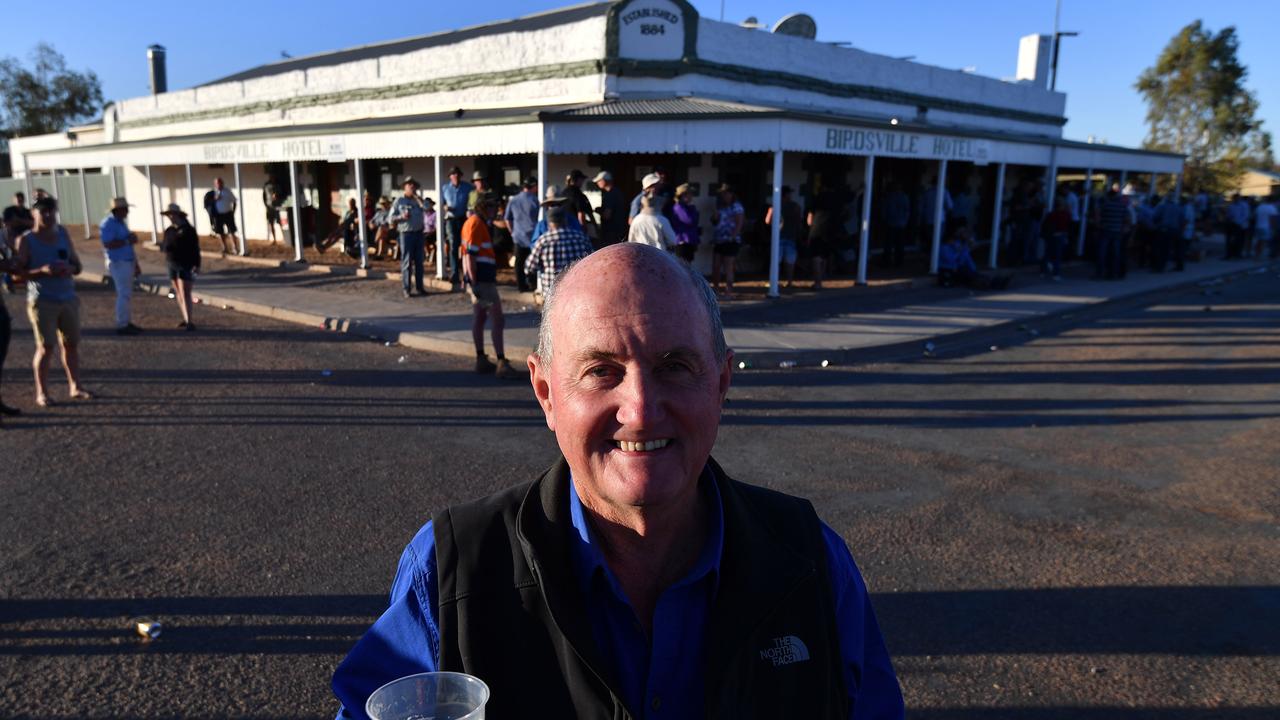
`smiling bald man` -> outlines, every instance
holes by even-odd
[[[710,456],[732,374],[715,295],[701,275],[668,253],[640,244],[617,244],[593,253],[561,276],[543,309],[538,348],[528,361],[533,389],[564,456],[537,481],[438,513],[410,542],[400,561],[388,608],[334,673],[333,690],[345,707],[338,717],[364,718],[364,701],[379,685],[412,673],[447,669],[476,675],[491,687],[487,718],[902,718],[904,702],[863,581],[843,540],[819,519],[808,501],[731,480]]]

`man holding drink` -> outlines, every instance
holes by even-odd
[[[699,273],[666,252],[629,242],[602,248],[561,275],[544,305],[537,350],[528,360],[533,390],[564,457],[533,483],[443,511],[421,530],[403,553],[388,608],[336,671],[332,684],[347,717],[362,718],[365,700],[376,688],[401,676],[430,671],[456,671],[479,677],[491,690],[487,717],[860,718],[902,718],[902,696],[864,584],[843,540],[820,520],[807,501],[732,480],[710,456],[732,372],[733,353],[726,348],[715,296]]]

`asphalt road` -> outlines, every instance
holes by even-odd
[[[987,337],[913,362],[740,373],[731,392],[715,456],[737,477],[807,496],[849,543],[872,591],[913,718],[1277,718],[1280,713],[1280,285],[1274,271],[1234,282]],[[476,377],[465,362],[200,306],[197,333],[177,332],[174,303],[149,295],[134,302],[145,336],[121,339],[109,330],[110,292],[85,286],[84,380],[101,398],[37,412],[31,403],[30,334],[23,316],[3,376],[3,397],[28,412],[0,429],[0,717],[327,717],[336,709],[327,686],[333,667],[380,610],[402,546],[437,507],[527,480],[551,462],[556,448],[526,385]],[[161,637],[145,643],[132,630],[142,616],[163,622]]]

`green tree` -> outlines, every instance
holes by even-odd
[[[91,71],[77,72],[68,68],[64,57],[48,44],[39,42],[30,55],[31,67],[24,66],[17,58],[7,57],[0,59],[0,136],[15,137],[58,132],[75,123],[94,117],[102,109],[103,97],[98,77]]]
[[[1144,145],[1150,149],[1181,153],[1187,156],[1184,186],[1223,192],[1232,187],[1243,168],[1251,164],[1274,165],[1270,135],[1261,129],[1262,122],[1255,118],[1259,103],[1243,84],[1249,71],[1237,58],[1239,41],[1233,26],[1215,33],[1207,30],[1198,19],[1185,27],[1169,41],[1153,66],[1143,71],[1135,85],[1147,102],[1148,133]]]

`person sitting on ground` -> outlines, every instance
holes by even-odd
[[[532,388],[561,452],[550,469],[533,481],[479,500],[442,509],[412,539],[401,558],[388,607],[337,668],[331,682],[345,718],[363,718],[366,701],[375,689],[401,676],[430,671],[464,672],[482,679],[491,691],[485,711],[491,718],[804,718],[898,720],[904,717],[903,697],[868,591],[844,539],[821,520],[809,501],[732,479],[711,456],[733,372],[734,356],[726,345],[716,298],[698,271],[671,255],[636,243],[621,243],[592,254],[560,278],[543,309],[537,349],[528,359]]]
[[[356,224],[358,220],[358,214],[356,198],[349,198],[347,210],[334,229],[330,231],[326,237],[317,243],[316,248],[319,253],[323,253],[340,239],[344,241],[344,248],[351,247],[353,235],[356,231]]]
[[[425,197],[421,200],[423,204],[424,240],[425,253],[424,260],[424,266],[433,264],[436,258],[438,230],[438,214],[435,208],[435,200],[429,197]]]
[[[940,247],[939,258],[938,284],[943,287],[961,286],[976,289],[992,289],[1001,290],[1006,288],[1011,280],[1010,276],[1004,275],[988,276],[980,272],[970,253],[970,245],[971,231],[965,226],[953,232]]]
[[[80,303],[75,291],[74,277],[82,272],[83,266],[66,229],[56,222],[57,202],[51,197],[44,197],[34,204],[34,228],[19,238],[13,265],[27,277],[28,314],[35,340],[33,364],[37,406],[48,407],[54,404],[48,392],[47,376],[56,338],[61,345],[63,367],[67,375],[70,399],[89,400],[94,396],[80,383],[79,362],[79,348],[81,333]]]
[[[675,233],[669,221],[660,212],[665,199],[660,196],[645,196],[642,201],[642,211],[631,223],[628,234],[628,241],[652,246],[662,250],[670,250],[676,245]]]
[[[160,248],[165,257],[169,275],[179,307],[182,318],[178,328],[188,331],[194,331],[195,327],[192,321],[193,307],[193,287],[196,275],[201,267],[201,257],[198,236],[188,221],[186,213],[176,204],[170,204],[162,214],[171,222],[164,232]]]
[[[376,259],[384,259],[388,245],[392,246],[394,255],[394,249],[396,245],[397,235],[394,224],[391,220],[389,215],[392,205],[390,198],[383,195],[379,200],[379,209],[374,213],[368,229],[375,235]]]

